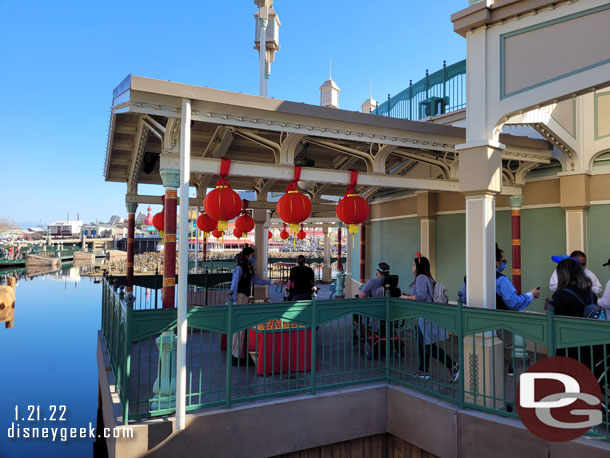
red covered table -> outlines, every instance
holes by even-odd
[[[257,326],[248,330],[248,352],[256,352],[256,375],[269,375],[275,373],[305,372],[311,370],[311,329],[298,325],[278,320],[271,320],[266,323]]]

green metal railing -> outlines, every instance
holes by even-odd
[[[187,411],[222,405],[229,409],[233,404],[298,393],[314,393],[324,389],[380,381],[406,386],[466,408],[516,418],[515,397],[519,374],[537,361],[548,356],[566,354],[583,362],[599,377],[606,407],[608,403],[608,357],[610,353],[610,322],[555,316],[551,309],[545,313],[505,311],[417,302],[393,298],[372,298],[323,301],[315,298],[309,301],[240,305],[234,304],[188,308],[187,378]],[[161,388],[164,376],[169,380],[175,371],[175,361],[170,358],[162,368],[159,349],[174,350],[176,310],[135,310],[105,278],[103,298],[102,328],[124,413],[123,421],[174,413],[175,391]],[[603,423],[588,434],[610,440],[610,425],[606,414]],[[244,347],[252,358],[232,360],[232,343],[238,348]],[[223,350],[223,335],[229,336]]]
[[[392,97],[388,94],[388,100],[377,106],[371,113],[379,115],[413,120],[417,120],[427,117],[452,112],[466,107],[466,59],[448,66],[443,62],[443,68],[431,74],[426,70],[426,77],[415,83],[410,82],[407,88]]]

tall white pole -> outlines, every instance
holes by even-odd
[[[197,220],[199,216],[199,207],[196,207],[195,216],[195,234],[196,238],[195,243],[195,272],[197,275],[198,271],[198,267],[199,247],[199,229],[197,225]]]
[[[266,61],[266,30],[269,19],[260,17],[265,9],[261,8],[259,11],[259,33],[260,31],[259,40],[259,95],[267,97],[267,81],[265,77]]]
[[[178,294],[177,330],[176,387],[176,430],[185,430],[186,392],[186,356],[187,334],[187,296],[188,274],[188,212],[191,144],[191,99],[182,99],[180,149],[180,193],[181,203],[179,211],[179,271]]]

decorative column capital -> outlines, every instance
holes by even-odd
[[[522,208],[523,200],[523,196],[521,195],[514,195],[509,197],[509,201],[511,209],[518,210]]]
[[[161,169],[160,173],[163,184],[164,187],[169,188],[178,188],[180,184],[180,171],[175,169]]]
[[[139,204],[135,203],[129,202],[131,203],[126,203],[126,207],[128,215],[129,214],[133,214],[136,212],[138,205]]]

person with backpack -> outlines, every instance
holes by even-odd
[[[602,308],[596,304],[597,298],[592,286],[592,282],[578,261],[569,258],[560,261],[557,267],[557,289],[551,298],[554,311],[556,315],[600,319],[605,319]],[[609,357],[610,345],[589,345],[582,347],[570,347],[556,350],[557,356],[566,356],[578,360],[590,368],[599,380],[607,365],[602,363]]]
[[[370,279],[364,286],[360,292],[359,295],[360,298],[372,297],[383,297],[385,294],[385,278],[390,275],[390,266],[384,262],[380,262],[376,268],[376,274],[375,278]]]
[[[386,277],[390,276],[390,266],[385,262],[380,262],[376,268],[376,276],[365,283],[359,293],[356,297],[360,298],[375,297],[384,297],[385,291]],[[360,342],[360,338],[363,333],[362,327],[370,326],[373,330],[378,331],[380,328],[380,321],[376,319],[372,319],[364,318],[357,314],[353,314],[353,324],[354,328],[353,333],[353,339],[354,343]]]
[[[592,284],[592,290],[599,298],[602,294],[602,286],[599,280],[595,274],[591,271],[586,268],[587,262],[587,257],[585,253],[579,250],[575,250],[568,256],[578,262],[582,267],[586,276],[589,278]],[[551,292],[556,292],[558,285],[558,274],[556,269],[552,275],[549,282],[549,288]],[[554,256],[553,259],[555,262],[559,262],[562,258],[567,258],[564,256]],[[559,261],[555,261],[557,257]]]
[[[418,321],[418,369],[414,375],[425,380],[430,379],[430,358],[433,352],[435,359],[443,363],[451,373],[451,382],[457,382],[459,375],[459,365],[437,344],[450,338],[447,330],[431,322],[420,317]],[[446,288],[440,283],[435,282],[431,274],[429,260],[418,252],[411,267],[414,275],[414,280],[411,284],[410,294],[402,294],[401,298],[423,302],[433,303],[437,299],[441,303],[448,303]]]
[[[579,317],[588,317],[589,311],[597,307],[597,299],[592,287],[592,282],[578,262],[568,257],[557,264],[557,289],[552,297],[554,310],[556,315]]]
[[[511,280],[502,273],[506,266],[507,262],[505,252],[496,245],[496,309],[501,310],[521,311],[531,304],[532,301],[540,296],[540,288],[534,288],[524,294],[519,295]],[[514,369],[512,363],[513,341],[513,337],[511,332],[504,330],[497,330],[498,337],[503,340],[504,348],[504,361],[505,373],[509,376],[514,376]],[[467,304],[466,291],[466,277],[462,286],[462,299],[465,306]]]

